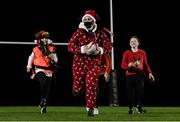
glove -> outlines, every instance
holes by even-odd
[[[101,50],[99,46],[98,48],[98,45],[96,45],[96,49],[93,53],[93,55],[96,55],[101,54]]]
[[[95,43],[91,42],[87,45],[86,44],[85,53],[88,55],[93,55],[94,53],[97,49],[97,45]]]
[[[84,53],[88,55],[96,55],[101,54],[102,56],[103,52],[103,48],[98,46],[99,45],[93,42],[90,42],[90,43],[81,47],[81,53],[84,54]]]

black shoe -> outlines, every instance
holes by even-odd
[[[128,114],[131,114],[129,115],[133,114],[133,110],[131,109],[129,109]]]
[[[46,113],[46,99],[42,99],[39,105],[41,114]]]
[[[75,97],[79,96],[78,95],[78,93],[73,90],[72,91],[72,95]]]
[[[41,114],[47,113],[46,112],[46,107],[42,107],[41,110]]]
[[[142,109],[138,111],[142,114],[146,113],[148,112],[144,109]]]
[[[94,114],[94,109],[92,108],[90,108],[88,112],[88,116],[94,116],[94,115],[93,112]]]
[[[137,106],[136,111],[141,114],[148,112],[147,111],[141,107]]]

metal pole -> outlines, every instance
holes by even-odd
[[[118,91],[117,76],[117,74],[114,68],[114,49],[113,45],[114,47],[113,42],[114,42],[113,35],[111,35],[111,41],[112,45],[111,58],[112,68],[111,75],[110,90],[110,104],[108,105],[113,106],[119,106]],[[112,0],[110,0],[110,29],[113,34],[113,5]]]
[[[112,0],[110,0],[110,29],[113,34],[113,5]],[[111,37],[111,41],[112,45],[111,58],[112,66],[112,70],[114,70],[114,49],[113,45],[114,39],[112,34]]]

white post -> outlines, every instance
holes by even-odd
[[[111,76],[110,89],[111,87],[110,94],[111,94],[110,97],[110,106],[119,106],[118,90],[117,78],[117,74],[114,68],[114,49],[113,45],[114,47],[113,43],[114,39],[113,40],[113,35],[112,33],[111,36],[111,40],[112,46],[111,57],[112,69]],[[110,0],[110,29],[113,34],[113,6],[112,0]]]
[[[112,0],[110,0],[110,29],[113,34],[113,5]],[[113,41],[114,43],[113,35],[111,35],[111,41],[112,45],[111,58],[112,66],[112,70],[114,70],[114,52]]]

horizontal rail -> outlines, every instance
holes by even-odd
[[[33,42],[16,42],[4,41],[0,41],[0,44],[14,44],[19,45],[17,44],[24,45],[35,45],[35,43]],[[68,43],[52,43],[55,45],[68,45]]]

